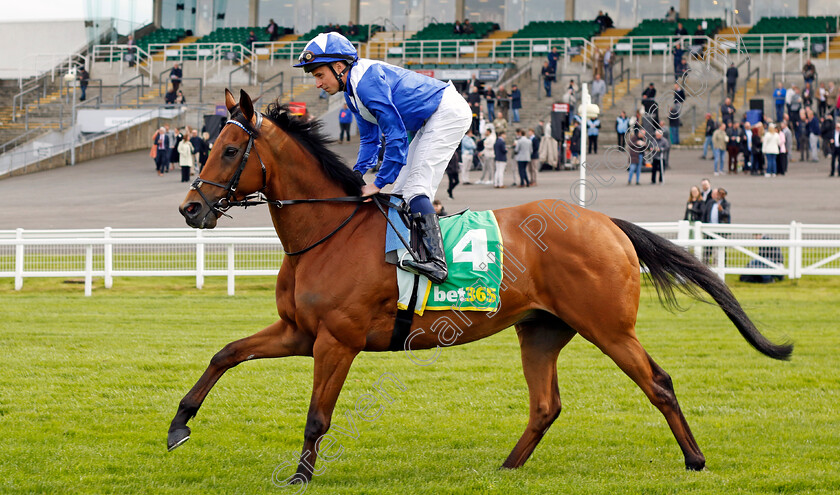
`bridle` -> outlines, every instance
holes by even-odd
[[[248,134],[249,138],[248,144],[236,171],[227,184],[221,184],[203,179],[199,175],[191,184],[190,189],[197,191],[204,202],[215,214],[231,217],[225,213],[231,206],[248,206],[261,203],[253,201],[262,197],[267,185],[267,172],[264,164],[254,146],[256,134],[240,122],[230,118],[224,125],[231,124],[239,127]],[[236,190],[243,172],[248,161],[253,148],[261,165],[263,185],[255,194],[247,196],[241,201],[235,199]],[[221,188],[225,191],[225,196],[211,204],[201,189],[202,184],[207,184]],[[263,118],[261,112],[256,112],[256,121],[255,128],[257,132],[261,126]]]
[[[225,212],[230,208],[236,206],[246,207],[267,204],[280,208],[291,205],[309,203],[332,202],[355,203],[356,207],[350,215],[331,232],[318,241],[303,249],[291,252],[284,250],[284,254],[288,256],[296,256],[304,253],[323,243],[347,225],[360,209],[362,203],[372,199],[389,223],[391,222],[384,208],[397,208],[389,199],[382,199],[390,195],[377,195],[372,198],[357,196],[283,200],[270,200],[263,194],[267,186],[267,173],[266,168],[254,145],[256,133],[237,120],[229,119],[225,124],[232,124],[240,128],[249,135],[249,140],[242,158],[236,171],[227,184],[222,184],[197,177],[190,186],[190,190],[196,190],[204,202],[216,214],[231,217]],[[242,174],[249,159],[252,148],[256,154],[261,166],[263,183],[262,187],[256,192],[246,196],[241,200],[235,200],[235,194]],[[211,203],[201,189],[203,184],[207,184],[221,188],[225,191],[225,196]],[[255,126],[256,132],[260,129],[263,118],[261,112],[255,112],[256,119]],[[407,241],[403,239],[392,223],[392,227],[403,244],[414,257]]]

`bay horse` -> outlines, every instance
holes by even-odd
[[[314,381],[296,480],[309,482],[316,462],[319,438],[329,430],[336,401],[357,353],[389,351],[397,306],[396,267],[384,261],[386,220],[372,202],[360,203],[360,180],[329,147],[318,123],[301,121],[276,102],[263,113],[255,111],[251,98],[242,90],[239,102],[226,90],[226,105],[232,116],[217,139],[204,168],[179,208],[190,227],[211,229],[229,206],[244,203],[258,190],[268,201],[274,227],[287,254],[278,272],[275,294],[279,320],[249,337],[232,342],[215,354],[204,374],[180,402],[167,436],[170,451],[187,440],[191,432],[188,424],[215,383],[229,369],[247,360],[291,356],[314,357]],[[491,315],[482,312],[430,311],[415,317],[405,351],[440,347],[445,330],[449,345],[464,344],[487,337],[514,325],[520,345],[522,366],[529,392],[528,426],[501,467],[514,469],[523,465],[561,411],[556,364],[560,350],[577,334],[595,345],[640,387],[648,399],[664,416],[683,453],[687,470],[702,470],[706,462],[681,411],[669,375],[653,361],[637,339],[635,329],[641,286],[640,264],[646,267],[663,304],[675,303],[675,289],[700,299],[700,289],[708,293],[754,349],[774,359],[788,359],[794,349],[791,343],[774,344],[758,331],[724,282],[686,250],[631,223],[556,200],[494,210],[504,242],[505,274],[499,309]],[[442,329],[439,323],[444,317],[458,328]],[[329,198],[355,197],[357,201],[329,201]]]

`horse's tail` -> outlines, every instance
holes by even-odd
[[[774,359],[788,360],[793,350],[793,343],[774,344],[758,331],[726,284],[713,272],[697,259],[682,248],[661,237],[622,219],[610,219],[627,235],[634,247],[641,264],[647,268],[651,279],[663,304],[670,308],[679,308],[674,293],[675,288],[698,300],[703,300],[698,288],[707,291],[735,325],[746,340],[758,351]]]

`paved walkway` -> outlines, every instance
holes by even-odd
[[[180,171],[176,170],[162,177],[157,176],[147,151],[117,155],[55,170],[0,180],[0,203],[3,207],[0,229],[44,229],[122,227],[186,227],[177,209],[189,186],[180,182]],[[771,178],[737,175],[712,176],[712,160],[701,161],[697,150],[674,150],[671,154],[671,170],[666,172],[664,184],[651,186],[649,175],[642,175],[642,186],[626,185],[626,172],[619,170],[613,173],[604,165],[600,166],[601,182],[591,178],[596,195],[592,208],[612,216],[635,221],[670,221],[682,219],[689,188],[709,176],[714,187],[722,186],[728,190],[733,223],[788,223],[793,220],[809,223],[837,223],[840,209],[840,177],[828,178],[829,162],[824,159],[819,163],[792,163],[787,176]],[[446,177],[437,195],[451,213],[467,206],[477,210],[511,206],[545,198],[557,198],[572,202],[570,190],[579,178],[579,171],[540,172],[537,187],[496,189],[486,185],[461,185],[455,191],[453,200],[446,198]],[[227,227],[271,226],[265,207],[231,210],[234,219],[222,218],[217,225]],[[352,144],[335,147],[351,164],[354,160],[357,148]],[[508,165],[506,183],[512,183],[514,165]],[[589,162],[598,164],[604,157],[603,153],[592,157]],[[473,181],[480,176],[472,171]]]

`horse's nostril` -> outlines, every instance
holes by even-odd
[[[200,207],[197,203],[191,203],[186,206],[185,211],[188,214],[192,216],[192,215],[196,214]]]

